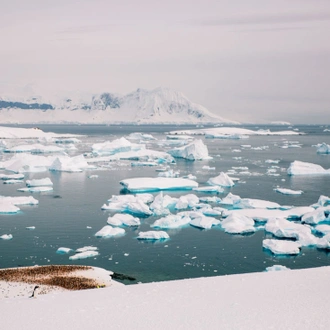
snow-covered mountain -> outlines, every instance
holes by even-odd
[[[106,93],[90,95],[83,95],[77,92],[69,94],[68,93],[49,96],[33,92],[32,88],[21,90],[19,96],[12,92],[7,94],[0,91],[0,123],[45,123],[118,124],[178,124],[223,123],[238,124],[238,123],[221,117],[214,114],[201,105],[192,102],[180,92],[165,88],[158,88],[150,91],[142,89],[138,89],[131,93],[124,96],[110,93]]]

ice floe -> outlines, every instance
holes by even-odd
[[[327,143],[323,143],[317,146],[317,153],[322,154],[330,154],[330,145],[326,144]]]
[[[61,147],[48,145],[36,144],[30,144],[26,145],[21,145],[10,148],[6,148],[3,152],[10,153],[62,153],[66,150],[62,148]]]
[[[67,254],[73,251],[71,248],[61,247],[57,249],[56,253],[59,254]]]
[[[234,213],[230,214],[227,218],[222,221],[221,222],[221,226],[225,231],[226,232],[232,234],[240,234],[251,233],[255,232],[254,221],[253,219],[244,215],[240,214],[238,214],[234,212]]]
[[[306,162],[298,161],[293,161],[287,171],[288,174],[293,176],[294,175],[321,175],[330,174],[330,169],[325,169],[321,166],[316,164]]]
[[[326,220],[326,217],[323,209],[317,209],[315,210],[304,214],[301,218],[302,223],[305,223],[313,225],[317,224],[322,221]]]
[[[278,271],[286,271],[291,270],[291,269],[285,266],[281,265],[272,265],[274,266],[267,267],[265,271],[267,272]]]
[[[116,236],[123,235],[125,234],[125,230],[122,228],[115,228],[109,225],[106,225],[100,230],[96,233],[95,234],[96,237],[102,238],[106,238]]]
[[[24,183],[24,182],[23,180],[19,180],[12,179],[8,180],[4,180],[4,182],[2,183],[7,184],[13,184]]]
[[[23,175],[25,174],[0,174],[0,179],[3,180],[23,180],[25,176]]]
[[[14,237],[13,236],[12,234],[4,234],[0,236],[0,239],[5,240],[10,240]]]
[[[223,193],[224,191],[224,189],[222,187],[218,186],[207,186],[203,187],[200,187],[192,189],[195,191],[206,193]]]
[[[46,177],[46,178],[30,180],[26,180],[26,183],[27,187],[45,186],[53,186],[53,184],[50,178]]]
[[[149,231],[145,232],[139,232],[137,239],[144,240],[165,240],[170,238],[168,234],[164,231]]]
[[[97,251],[86,251],[77,253],[76,254],[69,257],[69,260],[75,260],[84,259],[97,256],[99,255],[99,252]]]
[[[175,214],[170,214],[165,217],[159,219],[154,222],[151,226],[151,227],[165,229],[169,229],[178,228],[186,225],[190,223],[190,217],[186,215],[183,214],[179,215],[181,214],[173,215]]]
[[[109,216],[107,222],[109,225],[116,226],[127,226],[131,227],[134,226],[138,226],[141,224],[140,219],[129,214],[115,214],[114,216],[110,217]]]
[[[207,146],[204,144],[202,140],[195,140],[190,143],[184,146],[172,149],[168,151],[168,153],[177,158],[184,158],[190,160],[197,160],[210,159]]]
[[[286,188],[275,188],[274,190],[279,193],[286,195],[300,195],[304,192],[301,190],[293,190]]]
[[[211,178],[207,181],[208,184],[217,186],[230,187],[234,186],[235,184],[232,179],[226,173],[222,172],[220,172],[220,174],[218,176]]]
[[[126,138],[122,137],[121,138],[111,141],[106,141],[102,143],[97,143],[92,145],[92,150],[93,154],[104,156],[105,155],[113,155],[113,154],[135,150],[145,149],[145,146],[141,144],[134,144],[129,141]]]
[[[125,179],[119,182],[124,186],[124,188],[131,192],[144,192],[149,191],[170,190],[189,190],[198,187],[198,183],[192,180],[180,178],[166,178],[160,177],[156,178],[145,177],[141,178],[137,178]]]
[[[134,140],[157,140],[150,134],[143,133],[137,132],[133,133],[132,133],[127,136],[127,139]]]
[[[180,196],[176,204],[175,205],[175,209],[179,210],[181,209],[192,208],[196,206],[199,202],[199,198],[196,195],[192,194],[187,194],[189,195]]]
[[[86,169],[95,169],[95,167],[91,165],[89,165],[83,155],[77,155],[79,156],[69,157],[70,156],[62,157],[57,157],[52,163],[49,168],[49,170],[53,171],[74,172],[81,172]]]
[[[301,245],[299,243],[292,241],[284,240],[268,239],[264,239],[263,242],[263,247],[270,250],[273,253],[277,255],[295,255],[300,253],[300,249]]]
[[[24,192],[46,192],[53,191],[53,187],[51,186],[33,186],[31,187],[21,188],[17,189],[17,191]]]

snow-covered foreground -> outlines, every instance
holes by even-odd
[[[327,284],[330,274],[330,267],[322,267],[302,270],[278,271],[182,280],[125,286],[70,292],[56,292],[30,299],[26,298],[4,299],[0,300],[1,326],[5,329],[90,329],[94,327],[98,329],[327,329],[330,325],[327,302],[330,292],[330,288]]]

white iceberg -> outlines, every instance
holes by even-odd
[[[127,139],[134,140],[157,140],[150,134],[143,133],[137,132],[133,133],[132,133],[127,136]]]
[[[304,192],[301,190],[293,190],[285,188],[275,188],[274,190],[279,193],[286,195],[300,195]]]
[[[298,161],[293,161],[287,171],[288,174],[293,176],[294,175],[326,175],[330,174],[330,169],[325,169],[321,166],[316,164],[306,162]]]
[[[234,212],[229,216],[221,222],[221,226],[225,231],[226,232],[232,234],[240,234],[251,233],[255,232],[254,221],[252,218],[245,216],[241,214],[238,214]]]
[[[285,271],[290,270],[292,269],[285,267],[287,266],[279,265],[272,265],[274,266],[267,267],[265,271],[267,272],[278,271]]]
[[[81,252],[76,254],[69,257],[69,260],[75,260],[84,259],[97,256],[98,254],[99,256],[99,252],[97,251],[84,251],[86,252]]]
[[[207,186],[203,187],[200,187],[192,189],[195,191],[206,193],[223,193],[224,191],[224,189],[222,187],[218,186]]]
[[[278,209],[282,207],[277,203],[269,201],[257,199],[245,198],[241,198],[243,199],[236,200],[234,204],[233,203],[234,208],[241,209],[245,209],[250,208],[248,209],[254,208],[263,209],[261,208],[272,209]]]
[[[140,223],[140,219],[129,214],[115,214],[114,216],[110,217],[109,216],[107,222],[109,225],[116,226],[127,226],[131,227],[134,226],[138,226],[142,223]]]
[[[61,247],[57,249],[56,253],[59,254],[67,254],[71,252],[72,251],[73,251],[72,249],[64,247]]]
[[[330,154],[330,145],[326,144],[327,143],[323,143],[317,146],[318,147],[317,149],[317,153],[322,154]]]
[[[227,196],[226,196],[219,202],[223,205],[234,206],[241,198],[240,196],[232,194],[233,193],[228,193]]]
[[[10,203],[14,205],[35,205],[39,204],[39,201],[33,197],[31,196],[26,196],[28,197],[22,196],[13,196],[15,197],[7,196],[0,196],[0,203],[2,202],[6,202]]]
[[[190,222],[190,224],[191,226],[203,229],[210,229],[214,226],[220,225],[220,221],[219,220],[214,218],[214,217],[205,216],[205,215],[199,212],[195,212],[195,214],[191,213],[190,214],[191,218],[192,216],[193,218]]]
[[[263,242],[263,247],[270,250],[273,253],[277,255],[295,255],[300,253],[300,249],[301,245],[299,243],[292,241],[283,240],[269,239],[264,239]]]
[[[144,240],[165,240],[170,238],[168,234],[166,232],[162,231],[148,231],[146,232],[139,232],[137,239]]]
[[[180,196],[176,204],[175,205],[175,209],[179,210],[181,209],[192,208],[196,206],[199,202],[199,198],[196,195],[192,194],[186,194],[188,195]]]
[[[49,170],[53,171],[74,172],[81,172],[85,169],[94,169],[96,168],[90,165],[89,165],[83,155],[77,155],[79,156],[69,157],[70,156],[57,157],[50,166]]]
[[[75,252],[80,253],[80,252],[93,251],[97,251],[98,249],[97,247],[91,246],[84,246],[84,247],[76,249]]]
[[[330,205],[330,197],[323,195],[322,194],[319,198],[317,203],[312,205],[312,207],[318,208],[319,207],[323,207],[327,205]]]
[[[4,151],[8,153],[21,153],[25,152],[30,153],[62,153],[66,150],[62,148],[57,146],[44,145],[40,144],[29,144],[27,145],[21,145],[10,148],[5,149]]]
[[[93,144],[92,147],[92,152],[97,155],[111,155],[122,152],[128,152],[126,151],[145,149],[145,146],[140,144],[134,144],[129,141],[123,137],[120,138],[112,141],[108,141],[101,143]]]
[[[0,179],[3,180],[23,180],[24,178],[24,174],[0,174]]]
[[[198,183],[192,180],[179,178],[165,178],[159,177],[155,178],[145,177],[140,178],[125,179],[119,182],[129,191],[133,192],[159,191],[160,190],[183,190],[192,189],[198,187]]]
[[[10,240],[14,237],[13,236],[12,234],[4,234],[0,236],[0,239],[5,240]]]
[[[323,209],[316,209],[316,210],[304,214],[301,219],[302,223],[305,223],[313,225],[317,224],[322,221],[326,220],[326,217]]]
[[[179,171],[175,171],[171,169],[172,170],[164,171],[160,172],[158,175],[158,177],[162,177],[173,178],[179,177],[180,173]]]
[[[185,146],[180,147],[169,150],[168,153],[177,158],[184,158],[190,160],[198,160],[208,159],[212,158],[208,156],[208,149],[206,145],[204,144],[202,140],[194,140],[194,141]]]
[[[230,187],[234,186],[234,182],[233,181],[228,175],[223,172],[219,172],[221,173],[216,177],[211,178],[206,182],[211,185],[216,185],[226,187]]]
[[[154,199],[154,200],[150,206],[150,208],[153,212],[154,214],[159,215],[166,215],[170,213],[169,208],[174,207],[178,200],[178,198],[175,198],[168,195],[163,195],[163,192],[160,192]]]
[[[53,186],[53,184],[50,178],[46,177],[46,178],[30,180],[26,180],[26,184],[28,187],[45,186]]]
[[[7,184],[13,184],[24,183],[24,181],[22,180],[10,179],[12,180],[6,180],[2,183]]]
[[[316,225],[314,229],[315,231],[324,235],[326,235],[330,233],[330,225],[324,224],[319,224],[321,225]]]
[[[176,215],[171,214],[167,216],[159,219],[154,222],[151,226],[151,227],[157,228],[168,229],[179,228],[188,224],[189,224],[190,220],[191,220],[189,216],[183,215],[178,214]]]
[[[21,210],[18,207],[13,204],[9,202],[3,201],[0,200],[0,214],[12,214],[17,213]]]
[[[39,186],[35,186],[31,187],[21,188],[17,189],[17,191],[24,192],[33,192],[31,193],[38,192],[46,192],[53,191],[53,187],[51,186],[43,186],[37,187]]]
[[[109,225],[106,225],[100,230],[96,233],[95,234],[96,237],[102,238],[106,238],[116,236],[123,235],[125,234],[125,230],[122,228],[115,228]]]

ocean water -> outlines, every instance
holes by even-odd
[[[33,193],[34,197],[39,200],[39,206],[20,206],[21,213],[13,215],[0,215],[0,234],[12,234],[14,238],[9,241],[0,240],[0,268],[23,266],[55,264],[76,264],[100,267],[133,277],[135,281],[125,283],[147,282],[263,271],[274,264],[280,264],[292,269],[315,267],[329,265],[330,257],[329,252],[310,247],[302,248],[300,255],[283,257],[275,256],[262,248],[262,240],[272,236],[261,229],[251,235],[231,235],[216,227],[209,230],[202,230],[189,226],[179,229],[167,231],[170,236],[170,240],[159,242],[140,241],[136,239],[139,231],[153,230],[150,226],[158,217],[153,216],[141,218],[141,225],[137,228],[125,228],[126,233],[123,237],[100,239],[93,235],[106,224],[108,217],[114,213],[101,210],[101,206],[113,195],[125,193],[119,183],[122,179],[147,176],[154,177],[158,175],[154,167],[132,167],[130,161],[109,162],[109,167],[80,173],[49,172],[28,174],[25,179],[36,179],[48,176],[54,184],[54,191],[45,193]],[[330,176],[309,176],[289,177],[286,171],[292,161],[299,160],[317,164],[330,169],[330,155],[321,155],[316,153],[315,145],[324,142],[330,145],[330,134],[321,126],[295,126],[299,131],[307,134],[296,136],[252,136],[247,139],[236,140],[208,139],[200,137],[208,147],[212,160],[202,161],[190,161],[179,159],[170,167],[184,175],[191,174],[195,175],[200,186],[205,185],[208,179],[234,168],[247,167],[251,175],[243,174],[239,168],[234,176],[240,178],[236,185],[217,197],[223,197],[230,192],[245,198],[256,198],[276,202],[283,205],[308,206],[316,202],[320,195],[330,195]],[[78,150],[69,155],[90,153],[92,144],[125,136],[133,132],[145,132],[153,135],[157,140],[148,142],[148,148],[159,150],[167,150],[157,143],[164,139],[169,131],[183,128],[172,126],[110,126],[38,125],[42,130],[60,133],[71,133],[83,135],[81,144],[77,145]],[[55,252],[60,247],[78,248],[90,245],[98,247],[100,255],[94,258],[74,261],[69,261],[69,255],[60,255]],[[16,190],[23,185],[8,185],[0,184],[0,194],[7,196],[28,196]],[[273,190],[278,187],[305,191],[302,195],[294,196],[278,194]],[[288,130],[283,126],[275,127],[245,126],[250,129]],[[186,191],[170,191],[166,194],[177,197],[191,192]],[[268,170],[274,165],[279,167],[273,169],[276,175],[269,175]],[[279,161],[278,165],[264,162],[270,159]],[[215,167],[215,171],[203,169],[205,165]],[[204,197],[213,195],[195,192],[197,196]],[[12,156],[7,154],[0,154],[1,160]],[[91,179],[87,177],[96,173],[99,178]],[[27,226],[36,226],[35,230],[26,230]],[[293,147],[281,148],[288,143]],[[187,129],[197,127],[183,127]]]

